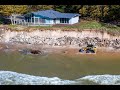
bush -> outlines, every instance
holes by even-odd
[[[2,15],[0,15],[0,24],[10,24],[11,23],[10,19],[7,19],[7,17]]]
[[[1,16],[0,19],[0,24],[3,24],[4,20]]]

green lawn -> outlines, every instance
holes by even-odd
[[[115,30],[113,29],[120,30],[120,27],[119,27],[115,25],[110,25],[103,23],[95,21],[81,21],[80,23],[72,25],[64,26],[60,26],[63,28],[72,28],[85,29],[108,29]]]
[[[75,29],[80,30],[89,29],[104,30],[111,32],[115,32],[118,33],[119,32],[120,34],[120,27],[116,25],[112,25],[108,24],[95,21],[80,21],[82,22],[72,25],[61,25],[47,26],[30,26],[27,28],[34,28],[46,30],[52,29],[51,30],[55,29],[56,31],[58,27],[59,28],[62,30],[71,30]],[[10,28],[14,28],[19,25],[9,25]]]

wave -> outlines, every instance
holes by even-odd
[[[97,84],[106,85],[120,85],[120,75],[112,75],[106,74],[104,75],[94,75],[86,76],[82,78],[78,79],[79,80],[88,80],[93,82]]]
[[[19,73],[10,71],[0,71],[0,85],[94,85],[98,84],[103,85],[120,85],[120,75],[111,75],[107,74],[103,75],[91,75],[85,76],[81,78],[73,80],[64,80],[57,77],[51,77],[53,78],[46,77],[36,76],[24,74]]]
[[[3,85],[64,85],[72,83],[74,83],[74,81],[64,80],[61,79],[57,77],[50,78],[46,77],[35,76],[31,75],[23,74],[15,72],[7,71],[0,71],[0,84]]]

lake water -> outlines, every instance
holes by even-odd
[[[115,75],[119,75],[120,73],[120,54],[118,53],[103,53],[97,52],[99,53],[91,55],[79,54],[54,54],[50,54],[41,56],[39,55],[25,55],[18,52],[0,52],[0,70],[11,71],[13,71],[19,73],[27,74],[37,76],[53,78],[51,77],[57,77],[64,80],[73,80],[84,77],[84,76],[91,75],[102,75],[106,74]]]

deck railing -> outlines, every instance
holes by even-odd
[[[25,25],[30,26],[52,26],[52,24],[48,23],[44,23],[40,22],[42,23],[38,22],[40,23],[32,22],[20,21],[15,21],[17,22],[13,24],[19,25],[23,25],[27,26]]]

